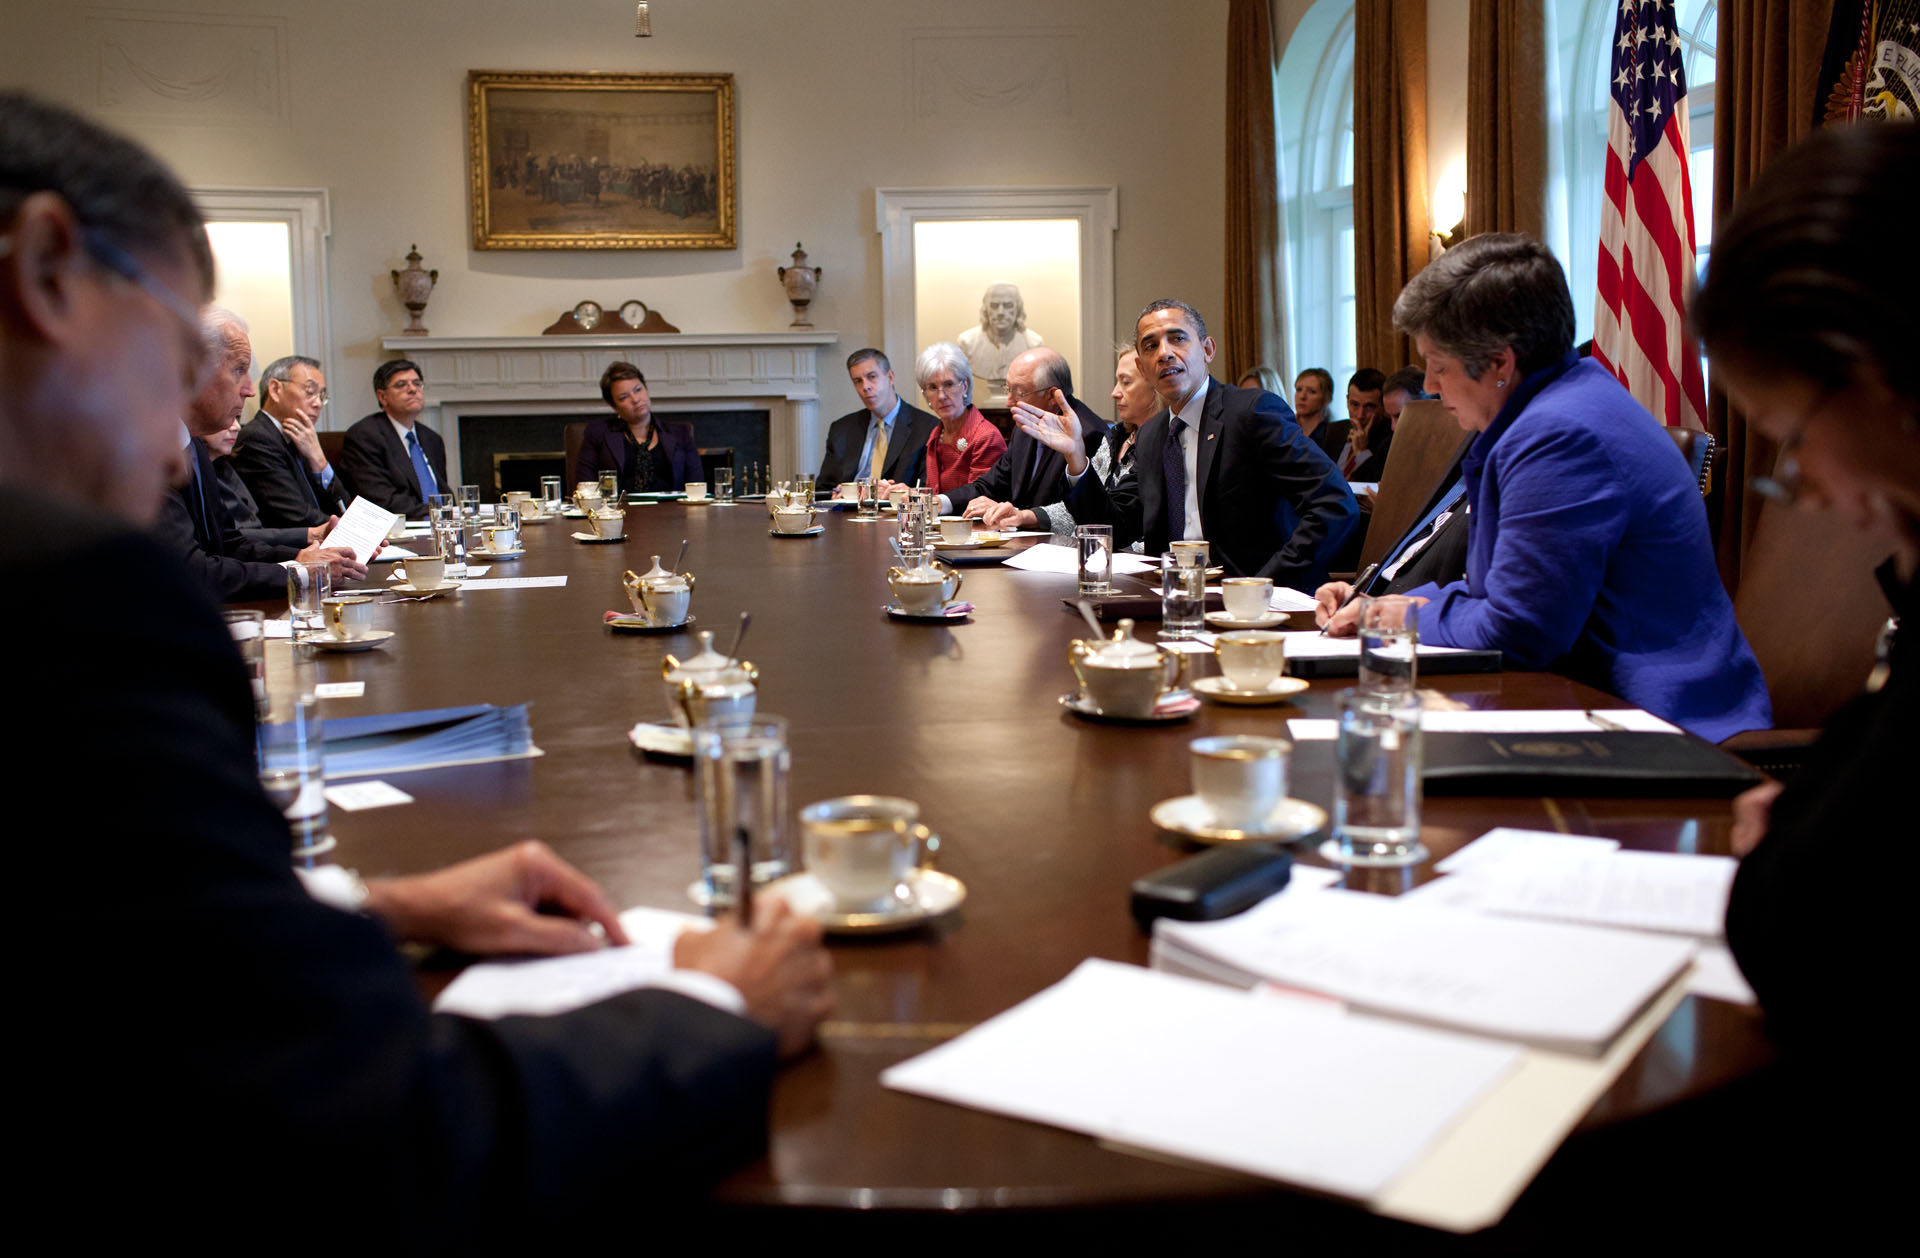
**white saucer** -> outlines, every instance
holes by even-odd
[[[460,588],[460,582],[450,581],[434,587],[418,587],[409,582],[397,582],[388,587],[390,591],[416,598],[429,598],[457,592]]]
[[[636,749],[648,754],[679,759],[690,759],[692,754],[691,734],[688,729],[676,726],[651,723],[638,723],[629,730],[629,740]]]
[[[604,623],[610,628],[618,632],[646,634],[660,634],[677,632],[688,629],[697,623],[697,617],[690,615],[681,623],[670,625],[657,625],[649,623],[645,617],[635,614],[622,614],[606,619]]]
[[[1223,676],[1211,676],[1194,680],[1193,689],[1207,698],[1223,704],[1253,706],[1272,704],[1282,702],[1308,688],[1307,679],[1282,676],[1277,678],[1265,688],[1253,689],[1241,689],[1234,686]]]
[[[302,640],[320,650],[345,653],[367,651],[384,643],[396,635],[392,630],[368,630],[352,637],[339,637],[328,634],[318,634]]]
[[[1226,611],[1214,611],[1205,613],[1206,623],[1217,628],[1232,630],[1237,629],[1267,629],[1284,623],[1288,617],[1288,613],[1280,612],[1270,612],[1265,616],[1250,620],[1243,620],[1232,617]]]
[[[1250,841],[1293,841],[1318,832],[1328,823],[1325,810],[1308,802],[1291,798],[1284,799],[1258,824],[1242,828],[1222,826],[1215,819],[1212,811],[1198,795],[1189,794],[1161,801],[1150,808],[1149,819],[1160,828],[1203,843]]]
[[[853,912],[838,909],[831,892],[814,874],[802,872],[769,883],[759,894],[782,898],[797,913],[818,920],[827,934],[883,934],[909,930],[947,915],[960,907],[966,896],[966,886],[953,876],[931,869],[917,869],[907,875],[908,897],[892,905]]]
[[[492,560],[506,561],[519,559],[526,553],[524,549],[518,549],[503,551],[476,549],[469,556]]]
[[[536,515],[527,514],[523,512],[521,516],[521,523],[523,527],[532,524],[544,524],[551,523],[557,516],[544,513]]]
[[[1200,702],[1189,690],[1174,690],[1163,696],[1150,716],[1138,717],[1113,715],[1102,712],[1081,692],[1074,692],[1060,696],[1059,703],[1069,711],[1085,719],[1101,722],[1125,724],[1168,724],[1185,720],[1199,710]]]
[[[624,532],[620,537],[610,538],[605,538],[596,534],[576,531],[571,534],[572,538],[577,541],[588,544],[617,544],[625,542],[627,538]]]
[[[769,528],[769,536],[785,538],[804,537],[814,536],[824,532],[824,524],[819,524],[799,532],[782,532],[776,529]]]
[[[940,610],[931,612],[911,612],[893,603],[889,603],[883,606],[883,610],[892,618],[911,621],[956,621],[965,619],[972,614],[972,604],[964,604],[966,610],[956,611],[952,609],[962,604],[954,603],[945,604]]]

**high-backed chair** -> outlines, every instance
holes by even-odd
[[[1381,559],[1395,542],[1419,521],[1433,495],[1452,468],[1462,448],[1475,435],[1464,431],[1438,400],[1408,401],[1394,429],[1394,433],[1358,561],[1361,569]]]
[[[349,503],[356,495],[357,491],[343,469],[341,459],[346,433],[342,431],[317,430],[316,434],[324,456],[333,469],[344,490],[344,496]]]
[[[1712,489],[1717,443],[1711,434],[1698,430],[1669,425],[1665,430],[1687,463],[1702,496],[1706,496]]]
[[[563,482],[563,494],[569,496],[573,493],[574,486],[578,484],[579,478],[577,474],[580,454],[583,445],[585,428],[589,425],[585,420],[566,424],[563,430],[563,437],[565,457],[565,478]]]

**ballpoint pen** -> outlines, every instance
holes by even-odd
[[[1335,616],[1357,598],[1361,596],[1381,565],[1377,561],[1357,574],[1348,594],[1329,615],[1327,625],[1321,628],[1321,635],[1326,636]]]

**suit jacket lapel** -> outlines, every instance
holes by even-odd
[[[1199,443],[1196,458],[1196,497],[1201,506],[1203,523],[1205,519],[1207,495],[1219,453],[1224,426],[1222,417],[1225,403],[1224,389],[1218,382],[1210,379],[1201,422],[1196,438]]]

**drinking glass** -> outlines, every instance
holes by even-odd
[[[222,612],[224,621],[247,670],[254,699],[256,720],[264,718],[269,709],[264,669],[264,613],[259,611],[230,610]]]
[[[897,515],[898,539],[904,565],[910,568],[917,566],[924,561],[930,540],[926,512],[921,499],[923,495],[918,490],[910,490]]]
[[[878,482],[871,478],[856,479],[856,518],[871,520],[878,518],[878,503],[875,494]]]
[[[803,496],[805,502],[810,503],[814,500],[816,489],[816,477],[812,474],[800,474],[795,477],[795,490]]]
[[[617,470],[609,469],[600,473],[598,482],[603,501],[610,505],[615,504],[620,498],[619,474]]]
[[[701,877],[689,891],[695,901],[713,912],[734,905],[742,842],[746,844],[750,886],[757,888],[787,874],[793,867],[788,798],[791,759],[785,718],[761,714],[750,717],[719,718],[698,723],[691,732],[700,838]]]
[[[1075,533],[1078,551],[1078,574],[1077,591],[1080,596],[1103,595],[1110,593],[1112,588],[1112,526],[1103,524],[1083,524],[1077,526]]]
[[[332,593],[329,566],[325,561],[291,563],[286,566],[289,610],[292,637],[295,642],[305,641],[326,631],[324,602]]]
[[[1193,639],[1203,630],[1205,605],[1205,565],[1190,562],[1186,557],[1176,553],[1162,555],[1163,597],[1161,638],[1168,640]]]
[[[458,487],[458,499],[462,516],[470,519],[477,517],[479,511],[480,491],[478,484],[463,484]]]
[[[1359,642],[1359,662],[1358,683],[1361,690],[1382,694],[1404,694],[1413,692],[1417,685],[1417,607],[1403,596],[1359,598],[1356,631]]]
[[[734,496],[734,480],[732,467],[718,467],[712,472],[713,484],[713,496],[717,503],[732,503]]]
[[[311,693],[300,694],[285,721],[262,723],[256,729],[259,778],[263,788],[288,822],[293,860],[311,866],[317,857],[333,849],[336,840],[329,834],[324,774],[323,729],[318,703]]]
[[[562,503],[562,478],[558,476],[541,476],[540,481],[540,493],[543,504],[542,513],[551,515],[559,513]]]
[[[1422,757],[1419,700],[1411,693],[1376,693],[1357,688],[1343,691],[1340,696],[1333,833],[1337,859],[1347,864],[1375,866],[1412,864],[1428,855],[1419,841]]]

